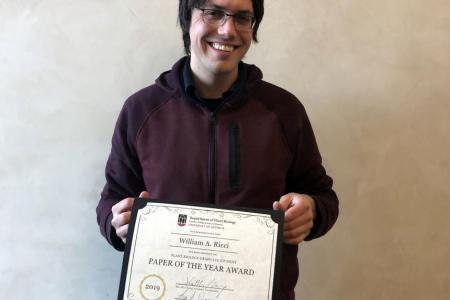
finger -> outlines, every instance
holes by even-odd
[[[150,198],[150,196],[149,192],[146,191],[142,191],[139,196],[139,198]]]
[[[131,211],[126,211],[128,212],[124,212],[118,215],[113,216],[111,223],[114,226],[112,227],[118,228],[124,225],[129,223],[131,216]]]
[[[286,223],[290,222],[295,219],[303,215],[307,212],[307,206],[303,205],[302,202],[294,201],[293,200],[291,207],[288,208],[285,213],[285,221]]]
[[[305,240],[309,233],[305,233],[295,238],[290,239],[286,239],[283,241],[287,244],[293,245],[297,245],[299,244]]]
[[[312,220],[312,215],[309,215],[305,213],[306,214],[301,215],[294,219],[288,222],[285,222],[284,227],[284,231],[294,229],[309,223],[312,223],[313,219]]]
[[[134,198],[129,197],[122,200],[113,206],[112,207],[112,213],[115,215],[117,215],[121,213],[126,211],[130,211],[132,207],[134,202]]]
[[[273,202],[273,209],[276,210],[284,210],[280,203],[278,201],[274,201],[276,202]]]
[[[306,224],[297,228],[285,231],[284,232],[284,238],[287,239],[293,239],[297,238],[302,235],[306,234],[306,235],[310,233],[312,226],[312,224]]]
[[[121,239],[125,239],[127,235],[128,231],[128,229],[129,225],[127,224],[122,226],[117,229],[116,228],[116,232],[117,236],[121,238]]]
[[[290,208],[286,211],[285,216],[285,222],[288,222],[306,213],[308,214],[308,217],[310,217],[314,218],[315,212],[315,205],[313,198],[307,195],[297,195],[299,196],[293,198]]]
[[[288,193],[290,194],[283,195],[278,202],[277,202],[280,208],[285,211],[291,206],[291,203],[293,199],[294,194],[292,193]]]
[[[298,226],[304,223],[309,222],[314,220],[314,214],[312,210],[307,206],[297,205],[295,205],[289,209],[285,214],[285,226]]]

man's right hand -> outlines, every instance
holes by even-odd
[[[126,239],[128,231],[129,223],[131,215],[131,210],[134,202],[134,198],[129,197],[122,200],[116,204],[112,207],[112,211],[113,217],[111,223],[114,228],[115,228],[117,236],[126,244]],[[140,192],[139,198],[150,198],[150,194],[146,191]]]

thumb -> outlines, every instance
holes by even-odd
[[[281,202],[275,201],[273,203],[273,209],[276,210],[283,210],[283,208],[280,203]]]
[[[139,198],[150,198],[150,196],[149,192],[145,191],[143,191],[139,194]]]
[[[290,207],[292,200],[292,196],[291,194],[287,194],[283,196],[282,196],[279,201],[275,201],[273,204],[274,211],[275,210],[281,210],[285,211]]]

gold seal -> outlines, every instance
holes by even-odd
[[[140,284],[140,295],[146,300],[162,300],[164,296],[166,290],[166,286],[164,281],[163,278],[157,275],[153,274],[151,274],[143,278]]]

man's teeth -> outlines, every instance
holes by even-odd
[[[213,48],[218,50],[230,52],[234,50],[234,46],[230,45],[226,45],[217,43],[212,43],[212,46]]]

